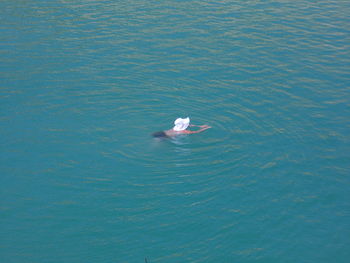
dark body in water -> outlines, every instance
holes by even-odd
[[[167,134],[163,131],[158,131],[160,132],[156,132],[152,133],[152,136],[156,138],[169,138],[169,136],[167,136]]]
[[[152,135],[153,137],[158,138],[170,138],[178,135],[185,134],[192,134],[201,132],[212,127],[208,126],[209,125],[190,125],[190,127],[199,127],[202,129],[195,131],[185,130],[177,131],[173,130],[175,129],[170,129],[170,130],[154,132]]]

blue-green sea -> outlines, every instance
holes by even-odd
[[[0,4],[0,262],[9,263],[302,263],[350,263],[350,2],[346,0],[132,0],[128,1],[112,0],[2,0]],[[201,133],[160,140],[150,136],[154,132],[171,129],[176,118],[188,116],[195,125],[207,124],[213,127]]]

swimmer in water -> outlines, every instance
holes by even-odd
[[[172,137],[183,134],[190,134],[199,133],[207,129],[211,128],[211,126],[205,125],[192,125],[191,126],[189,117],[183,119],[181,118],[176,119],[174,123],[175,126],[172,129],[164,131],[156,132],[151,135],[154,137],[161,138]],[[200,127],[201,129],[195,131],[185,130],[189,127]]]

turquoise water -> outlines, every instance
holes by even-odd
[[[350,108],[349,1],[296,1],[147,1],[143,0],[121,1],[34,1],[0,1],[0,18],[0,139],[0,261],[9,263],[142,262],[202,262],[277,262],[350,262],[349,176],[350,172]],[[161,141],[151,138],[150,133],[171,128],[175,118],[189,116],[194,124],[207,124],[214,127],[202,133]]]

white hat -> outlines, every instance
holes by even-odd
[[[189,117],[183,119],[181,118],[177,118],[174,123],[175,125],[173,129],[173,130],[177,131],[181,131],[186,129],[189,125],[190,121]]]

